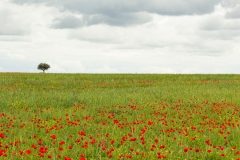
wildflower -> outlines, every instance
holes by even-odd
[[[165,148],[165,145],[162,145],[158,148],[163,149]]]
[[[8,152],[6,151],[8,150],[0,150],[0,156],[4,155],[4,153]]]
[[[26,154],[31,154],[31,150],[26,150]]]
[[[85,155],[84,154],[80,154],[80,157],[85,157]]]
[[[209,149],[209,150],[206,151],[209,153],[211,153],[213,151]]]
[[[115,142],[112,138],[111,143],[111,144],[115,144],[113,143]]]
[[[55,140],[56,139],[56,135],[52,135],[49,137]]]
[[[198,148],[195,149],[196,152],[200,152],[200,149]]]
[[[3,138],[4,138],[4,134],[0,133],[0,137]]]
[[[136,141],[138,139],[136,138],[131,138],[130,141]]]
[[[148,125],[153,125],[154,123],[155,122],[149,121],[148,120]]]
[[[36,147],[33,143],[31,146],[31,148],[36,149],[37,147],[37,145]]]
[[[60,145],[66,144],[65,143],[64,141],[60,141],[59,144]]]
[[[188,148],[184,148],[184,152],[187,152],[188,150]]]
[[[212,144],[210,142],[210,140],[206,140],[207,145],[208,145]]]

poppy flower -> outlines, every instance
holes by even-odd
[[[188,148],[184,148],[184,152],[188,152]]]

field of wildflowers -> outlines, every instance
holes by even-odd
[[[213,160],[228,159],[240,160],[240,75],[197,75],[117,74],[34,74],[0,73],[0,159],[12,160],[19,159],[33,160],[42,159],[87,160],[126,159],[201,159]]]

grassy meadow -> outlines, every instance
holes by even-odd
[[[168,74],[54,74],[0,73],[0,159],[14,160],[19,159],[33,160],[40,159],[89,160],[122,159],[201,159],[212,160],[229,159],[240,160],[240,87],[240,75],[231,74],[223,75],[198,74],[194,75]]]

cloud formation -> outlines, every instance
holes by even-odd
[[[177,0],[173,1],[159,0],[103,0],[101,1],[95,0],[5,0],[4,2],[0,0],[0,19],[1,23],[0,32],[0,63],[1,71],[20,71],[39,72],[36,68],[39,63],[44,62],[49,63],[51,67],[48,72],[81,73],[186,73],[240,73],[239,54],[240,33],[239,0]]]
[[[144,12],[155,13],[163,15],[182,15],[203,14],[209,13],[214,10],[214,6],[221,2],[221,0],[194,0],[196,1],[188,0],[169,1],[159,0],[147,0],[149,1],[141,0],[130,0],[132,1],[124,0],[114,0],[116,1],[108,0],[102,0],[101,2],[97,0],[70,0],[66,1],[44,0],[12,0],[12,2],[19,4],[28,4],[32,3],[34,4],[39,3],[43,3],[47,5],[54,6],[64,10],[69,10],[67,11],[82,13],[90,15],[99,13],[107,15],[111,15],[115,13],[123,13],[140,12]]]
[[[152,19],[150,15],[144,12],[140,12],[142,13],[122,13],[109,16],[107,15],[102,14],[90,15],[83,15],[82,17],[78,17],[74,15],[66,15],[59,17],[55,19],[52,25],[53,28],[60,29],[65,29],[69,28],[71,29],[94,25],[101,24],[106,24],[114,26],[128,26],[146,23],[150,21]]]
[[[23,35],[28,34],[28,24],[24,19],[23,17],[19,16],[19,12],[22,12],[19,10],[11,10],[8,8],[6,8],[2,5],[0,5],[0,16],[1,24],[0,31],[0,35]]]
[[[59,17],[55,19],[53,25],[51,26],[59,29],[72,28],[82,27],[83,25],[106,24],[116,26],[126,26],[139,24],[143,24],[152,20],[150,14],[168,15],[172,16],[189,15],[198,15],[207,14],[213,12],[215,6],[222,1],[218,0],[194,0],[196,1],[188,0],[167,1],[163,0],[147,0],[149,1],[141,0],[113,0],[102,0],[101,2],[97,0],[70,0],[66,1],[44,0],[12,0],[12,2],[19,4],[36,4],[40,3],[57,8],[63,12],[67,11],[67,12],[80,14],[84,17],[80,18],[71,15]]]
[[[233,9],[230,11],[226,13],[226,18],[233,19],[238,19],[236,18],[240,19],[240,5],[237,6]]]
[[[64,16],[56,18],[55,18],[52,25],[51,26],[52,28],[61,29],[74,28],[72,29],[77,28],[81,27],[85,25],[83,20],[82,19],[75,16],[67,15],[68,16]]]

